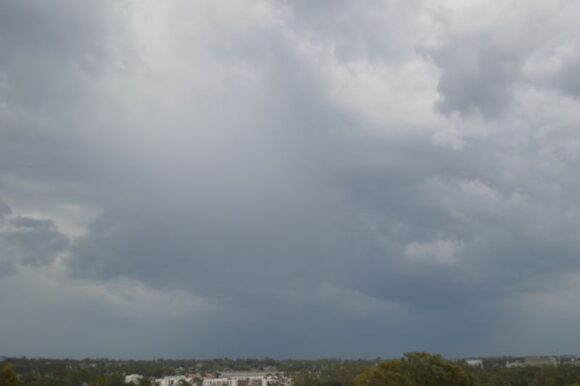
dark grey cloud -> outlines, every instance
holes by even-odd
[[[356,3],[339,1],[172,2],[104,1],[88,5],[72,1],[43,2],[28,0],[0,4],[0,107],[0,199],[0,266],[0,305],[9,312],[0,316],[0,329],[12,332],[0,340],[7,354],[78,356],[334,356],[395,356],[406,350],[431,350],[454,356],[555,351],[548,339],[556,327],[563,337],[573,332],[580,315],[574,313],[580,267],[577,224],[579,220],[577,166],[580,143],[575,128],[580,118],[572,75],[577,51],[575,15],[580,11],[573,3],[549,5],[513,1],[502,3],[425,1]],[[574,350],[573,342],[558,337],[559,350]]]
[[[8,274],[12,272],[16,266],[20,265],[27,266],[45,266],[55,262],[55,260],[68,251],[69,245],[69,240],[67,236],[59,232],[53,221],[48,219],[41,219],[19,216],[11,216],[12,210],[4,203],[0,215],[0,266],[3,274]]]
[[[3,218],[6,216],[11,214],[12,212],[11,208],[6,204],[5,203],[0,201],[0,217]]]
[[[482,37],[477,36],[465,41],[450,41],[449,46],[435,55],[435,62],[442,68],[443,72],[437,89],[442,94],[442,100],[436,105],[442,112],[449,113],[453,112],[466,113],[480,113],[488,117],[493,117],[508,109],[511,102],[513,83],[518,80],[520,62],[514,56],[513,52],[502,52],[502,48],[494,47],[493,43],[481,42]]]

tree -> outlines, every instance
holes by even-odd
[[[426,353],[413,352],[411,353],[406,353],[402,359],[385,361],[376,365],[361,373],[356,380],[357,386],[472,386],[473,382],[461,367],[452,364],[445,360],[439,355],[433,355]]]
[[[144,376],[140,379],[139,384],[139,386],[149,386],[151,385],[151,381],[149,377]]]
[[[12,368],[13,367],[9,364],[5,364],[0,372],[0,386],[17,386],[21,385],[21,384]]]
[[[358,386],[409,386],[413,385],[412,381],[407,372],[408,372],[403,361],[401,360],[392,360],[388,361],[385,361],[374,366],[363,372],[355,378],[355,384]]]

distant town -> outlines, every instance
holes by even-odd
[[[291,386],[292,382],[291,378],[283,373],[278,372],[273,368],[269,368],[264,371],[218,372],[204,375],[197,373],[182,375],[171,375],[153,379],[149,379],[149,383],[158,386],[174,386],[185,385],[208,386]],[[127,384],[132,384],[139,385],[143,382],[144,376],[139,374],[130,374],[125,376],[124,381]],[[177,372],[183,373],[184,369],[179,368]]]
[[[464,379],[452,384],[474,386],[537,385],[580,386],[580,355],[478,357],[445,359],[441,356],[424,353],[407,353],[400,359],[384,359],[380,358],[351,360],[331,359],[307,360],[244,359],[174,360],[167,359],[149,360],[75,359],[57,359],[14,357],[0,357],[0,385],[61,386],[118,386],[122,385],[177,386],[341,386],[422,385],[422,383],[390,383],[386,379],[396,373],[399,380],[422,371],[437,376],[447,371],[454,376],[460,375]],[[429,386],[445,385],[447,380]],[[12,383],[4,380],[12,378]]]
[[[575,366],[580,366],[580,355],[563,355],[561,356],[536,356],[514,357],[488,358],[466,359],[461,360],[469,366],[474,368],[495,367],[515,368],[518,367],[531,367],[554,366],[562,365]]]

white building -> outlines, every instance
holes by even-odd
[[[505,367],[508,368],[516,368],[523,367],[525,366],[523,362],[524,361],[517,360],[512,362],[507,361]]]
[[[219,377],[221,378],[204,378],[202,382],[202,386],[237,386],[237,381],[234,381],[227,378],[223,378]]]
[[[282,374],[273,374],[269,372],[222,372],[219,378],[207,378],[203,379],[202,386],[266,386],[279,385],[290,386],[291,382],[289,378]]]
[[[139,384],[139,383],[143,377],[143,376],[136,374],[129,374],[131,375],[126,375],[125,378],[124,382],[127,384],[131,383],[136,385]]]
[[[483,368],[483,361],[480,359],[471,359],[469,360],[465,360],[468,366],[475,368]]]
[[[182,381],[190,383],[193,383],[193,378],[181,375],[177,375],[179,376],[167,376],[155,380],[155,384],[159,386],[179,386]]]

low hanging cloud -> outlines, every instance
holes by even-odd
[[[574,332],[578,316],[573,311],[555,319],[545,316],[572,304],[580,262],[577,162],[580,156],[578,89],[574,69],[580,57],[577,20],[580,7],[572,2],[460,2],[432,0],[351,2],[343,1],[155,1],[105,0],[90,5],[73,1],[5,0],[0,6],[0,225],[0,309],[0,328],[11,333],[0,338],[3,355],[154,357],[165,356],[388,357],[410,350],[430,350],[453,356],[574,351],[574,344],[564,338]],[[516,333],[526,321],[529,334]]]

